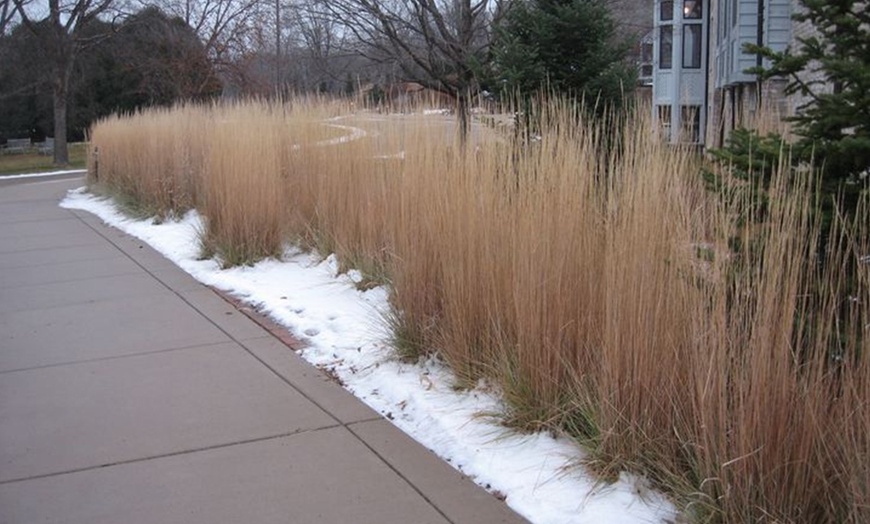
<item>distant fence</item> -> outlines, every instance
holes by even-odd
[[[0,153],[17,154],[34,152],[45,155],[52,154],[54,145],[54,138],[48,138],[43,142],[33,142],[28,138],[23,139],[8,139],[5,144],[0,144]]]

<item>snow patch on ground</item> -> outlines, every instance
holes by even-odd
[[[579,467],[572,467],[584,454],[573,442],[543,433],[529,435],[519,434],[499,425],[490,415],[503,411],[501,401],[491,390],[482,386],[470,391],[455,391],[453,374],[435,358],[412,365],[395,361],[385,341],[389,336],[382,316],[388,309],[386,288],[358,291],[353,285],[363,277],[356,271],[338,274],[338,262],[333,255],[323,260],[290,247],[281,261],[267,259],[251,267],[239,267],[223,270],[215,260],[199,260],[198,233],[204,226],[195,210],[174,221],[137,220],[124,216],[109,200],[91,195],[82,188],[70,192],[60,206],[91,212],[110,225],[143,240],[201,282],[221,289],[251,304],[310,343],[300,354],[313,365],[330,371],[352,393],[485,488],[505,499],[509,506],[535,524],[668,522],[675,520],[675,509],[666,499],[646,488],[643,480],[626,474],[611,486],[598,482]]]
[[[80,174],[84,174],[88,171],[85,169],[75,169],[71,170],[63,170],[24,174],[0,175],[0,180],[17,179],[42,178],[66,175]]]
[[[348,134],[343,136],[318,142],[314,145],[321,147],[337,145],[358,140],[367,136],[368,134],[366,131],[356,127],[336,124],[324,124],[328,127],[344,130],[349,132]]]

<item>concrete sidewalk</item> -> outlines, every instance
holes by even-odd
[[[81,179],[40,181],[0,186],[0,523],[272,523],[514,523],[525,522],[494,497],[472,483],[306,363],[270,333],[141,242],[107,226],[88,213],[61,209],[56,205],[68,189],[82,185]]]

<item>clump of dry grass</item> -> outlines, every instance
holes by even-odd
[[[279,160],[282,131],[271,114],[277,109],[269,105],[245,103],[226,110],[222,118],[214,122],[209,132],[209,153],[206,157],[204,171],[208,175],[200,181],[198,198],[205,225],[201,240],[205,256],[217,255],[225,267],[249,263],[268,257],[280,257],[283,247],[287,207],[283,192],[283,183]]]
[[[108,117],[91,130],[91,148],[88,162],[89,182],[92,186],[112,191],[115,196],[136,206],[142,214],[165,216],[172,213],[181,213],[194,207],[196,188],[204,163],[208,142],[200,139],[201,129],[209,129],[210,111],[204,108],[189,106],[180,106],[174,109],[160,108],[134,115]],[[129,125],[134,120],[137,125]]]
[[[583,121],[576,107],[556,100],[538,108],[540,139],[521,132],[500,136],[476,129],[469,144],[458,144],[447,119],[363,114],[331,121],[348,108],[312,100],[278,104],[256,102],[200,108],[182,107],[105,120],[93,129],[92,145],[100,150],[98,183],[167,215],[195,205],[206,218],[204,245],[229,265],[280,254],[285,239],[338,256],[346,267],[364,268],[373,282],[390,283],[396,349],[409,358],[436,351],[452,366],[463,385],[485,378],[500,387],[511,406],[507,418],[516,425],[564,430],[591,447],[593,465],[605,474],[626,468],[642,472],[671,493],[697,521],[863,522],[870,518],[870,413],[870,274],[867,206],[835,222],[825,253],[819,253],[820,226],[810,178],[796,178],[782,165],[763,206],[750,190],[728,198],[705,190],[694,153],[658,144],[643,112],[607,128]]]

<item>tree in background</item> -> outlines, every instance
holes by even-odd
[[[32,10],[28,9],[28,0],[12,0],[23,25],[37,37],[37,41],[47,59],[46,64],[50,73],[50,83],[52,96],[54,139],[54,163],[60,165],[68,165],[67,124],[70,80],[76,60],[81,52],[111,35],[111,31],[95,34],[87,32],[91,26],[100,22],[100,16],[112,16],[114,0],[78,0],[72,1],[48,0],[48,14],[41,24],[33,16],[42,12],[38,9]]]
[[[624,99],[625,93],[634,89],[636,74],[634,66],[626,60],[633,44],[616,37],[616,25],[604,0],[518,0],[511,4],[501,24],[497,26],[493,50],[492,78],[495,88],[511,96],[518,93],[529,96],[543,88],[585,99],[587,103],[601,107],[620,105]]]
[[[198,37],[195,31],[180,18],[168,16],[156,7],[148,7],[128,18],[118,29],[116,36],[99,50],[96,57],[115,62],[111,67],[101,66],[106,73],[119,78],[127,87],[117,90],[119,98],[114,110],[160,105],[168,105],[181,100],[204,100],[220,94],[221,86],[206,46]]]
[[[144,7],[155,6],[168,15],[180,19],[193,30],[205,47],[206,52],[218,75],[224,78],[234,78],[239,76],[239,60],[254,48],[263,45],[263,41],[258,39],[258,33],[268,24],[265,19],[270,11],[267,4],[272,4],[261,0],[143,0]]]
[[[144,9],[115,26],[97,19],[79,33],[81,39],[99,39],[87,52],[79,54],[70,73],[68,91],[69,106],[66,126],[70,139],[80,140],[91,123],[102,116],[154,105],[169,105],[180,100],[204,100],[221,94],[221,85],[204,45],[193,30],[178,17],[170,17],[154,7]],[[44,67],[50,57],[41,42],[49,21],[43,20],[32,23],[31,29],[20,24],[5,37],[0,37],[0,59],[15,66],[0,70],[0,135],[20,135],[33,127],[49,131],[52,126],[52,72]],[[110,33],[112,38],[99,38]]]
[[[45,66],[48,59],[42,46],[38,45],[39,37],[29,29],[21,25],[16,25],[6,36],[0,36],[0,63],[13,65],[9,67],[0,67],[0,137],[5,138],[26,137],[34,130],[48,134],[52,127],[52,109],[50,73]],[[42,31],[42,23],[33,27],[38,31]]]
[[[335,92],[346,91],[348,68],[353,65],[352,54],[347,53],[346,32],[341,29],[337,20],[328,15],[327,0],[307,0],[303,2],[296,2],[287,9],[285,24],[293,32],[285,39],[287,46],[285,55],[287,62],[288,84],[297,91]]]
[[[455,102],[461,137],[466,137],[470,123],[469,107],[472,96],[479,86],[479,73],[489,56],[490,28],[494,18],[503,11],[500,0],[341,0],[325,2],[328,14],[338,21],[358,42],[356,51],[375,61],[390,62],[398,67],[405,80],[419,83],[428,88],[448,94]]]
[[[800,94],[807,100],[790,119],[795,125],[794,131],[802,138],[797,142],[795,152],[803,160],[813,159],[817,165],[823,165],[824,184],[827,191],[857,194],[861,186],[859,178],[870,176],[870,13],[867,2],[862,0],[801,0],[802,10],[794,15],[794,20],[811,23],[816,34],[798,40],[800,44],[797,49],[780,52],[757,46],[747,46],[748,51],[758,53],[770,60],[771,66],[752,69],[763,80],[774,77],[786,78],[790,81],[785,91],[789,94]]]

